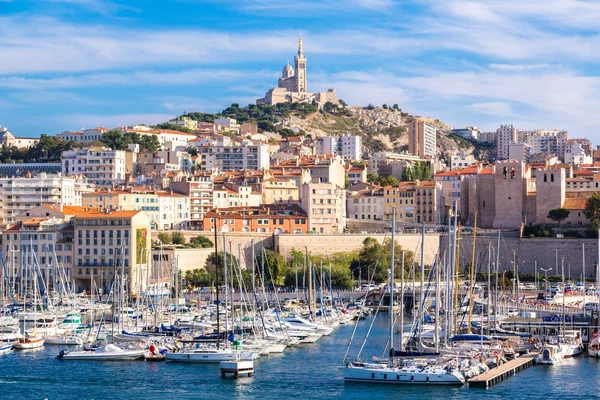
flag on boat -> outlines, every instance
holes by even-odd
[[[228,337],[228,339],[230,342],[234,342],[235,338],[234,334],[235,333],[231,332]]]

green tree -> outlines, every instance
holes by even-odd
[[[367,181],[370,182],[379,182],[380,180],[380,179],[375,173],[371,172],[367,174]]]
[[[382,108],[387,109],[388,109],[388,105],[384,103],[382,106]]]
[[[178,131],[187,133],[192,132],[190,128],[174,124],[167,122],[156,125],[156,128],[161,129]]]
[[[209,272],[202,268],[195,269],[186,271],[185,270],[184,277],[189,289],[205,287],[210,286],[213,281],[214,281],[214,277],[209,276]]]
[[[596,230],[600,228],[600,193],[596,192],[586,201],[585,209],[584,210],[584,214],[588,220],[590,220],[593,229]]]
[[[395,187],[397,187],[401,184],[400,183],[397,178],[393,177],[394,176],[389,176],[388,178],[387,176],[387,181],[388,185]]]
[[[570,211],[564,208],[555,208],[550,210],[547,216],[550,219],[558,222],[560,228],[561,221],[565,220],[569,217]]]
[[[171,235],[171,242],[176,245],[183,245],[186,243],[186,239],[184,234],[183,233],[178,231],[174,231]]]
[[[160,232],[158,235],[158,240],[163,244],[167,245],[172,243],[172,237],[169,233],[165,232]]]
[[[391,257],[391,239],[386,239],[383,245],[376,239],[368,236],[363,242],[363,247],[359,253],[358,258],[350,263],[350,270],[355,271],[353,276],[358,277],[360,272],[361,279],[368,280],[372,277],[375,282],[384,282],[387,278],[388,271]],[[402,247],[396,243],[395,250],[395,278],[401,277],[401,261]],[[408,249],[405,253],[405,260],[404,265],[405,273],[408,273],[413,260],[414,253]]]
[[[214,243],[208,238],[204,236],[198,236],[191,238],[189,242],[190,247],[195,248],[210,248],[214,246]]]

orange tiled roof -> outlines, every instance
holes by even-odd
[[[568,198],[564,200],[563,208],[573,210],[581,210],[585,209],[586,201],[588,200],[584,199],[572,198]]]

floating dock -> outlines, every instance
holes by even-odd
[[[500,382],[532,366],[537,355],[537,353],[531,353],[516,358],[491,370],[468,380],[469,387],[483,388],[487,388]]]
[[[220,370],[223,379],[227,376],[232,376],[235,378],[242,376],[252,377],[253,373],[254,373],[253,362],[252,360],[234,360],[230,361],[220,361]]]

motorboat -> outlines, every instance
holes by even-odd
[[[64,360],[78,360],[101,361],[123,361],[144,360],[146,353],[146,349],[125,350],[113,344],[108,344],[108,345],[100,347],[92,351],[80,351],[72,352],[68,350],[62,350],[59,354],[58,358]]]
[[[600,358],[600,342],[599,338],[600,338],[599,334],[597,330],[595,330],[592,334],[592,338],[588,346],[587,353],[588,351],[588,356],[598,358]]]
[[[294,315],[292,315],[286,318],[285,317],[285,322],[288,327],[298,330],[309,331],[317,332],[323,335],[328,335],[333,332],[333,328],[318,324],[315,324],[305,319]]]
[[[539,353],[535,358],[535,362],[539,364],[550,365],[554,365],[560,363],[564,358],[563,354],[559,345],[551,344],[546,344],[541,347]]]
[[[8,353],[9,352],[13,350],[13,343],[3,343],[1,344],[0,345],[0,354]]]
[[[236,358],[239,352],[229,349],[205,348],[198,348],[184,351],[167,352],[166,357],[167,361],[191,363],[213,363],[232,360]],[[253,360],[258,357],[259,353],[248,351],[241,351],[239,354],[239,360]]]
[[[82,325],[82,318],[80,313],[78,312],[69,312],[71,313],[67,313],[62,322],[62,323],[59,324],[59,328],[62,329],[73,331],[79,329]]]
[[[60,335],[62,336],[50,337],[46,338],[45,340],[45,344],[52,345],[77,345],[79,346],[83,344],[83,340],[79,337],[74,335]]]

